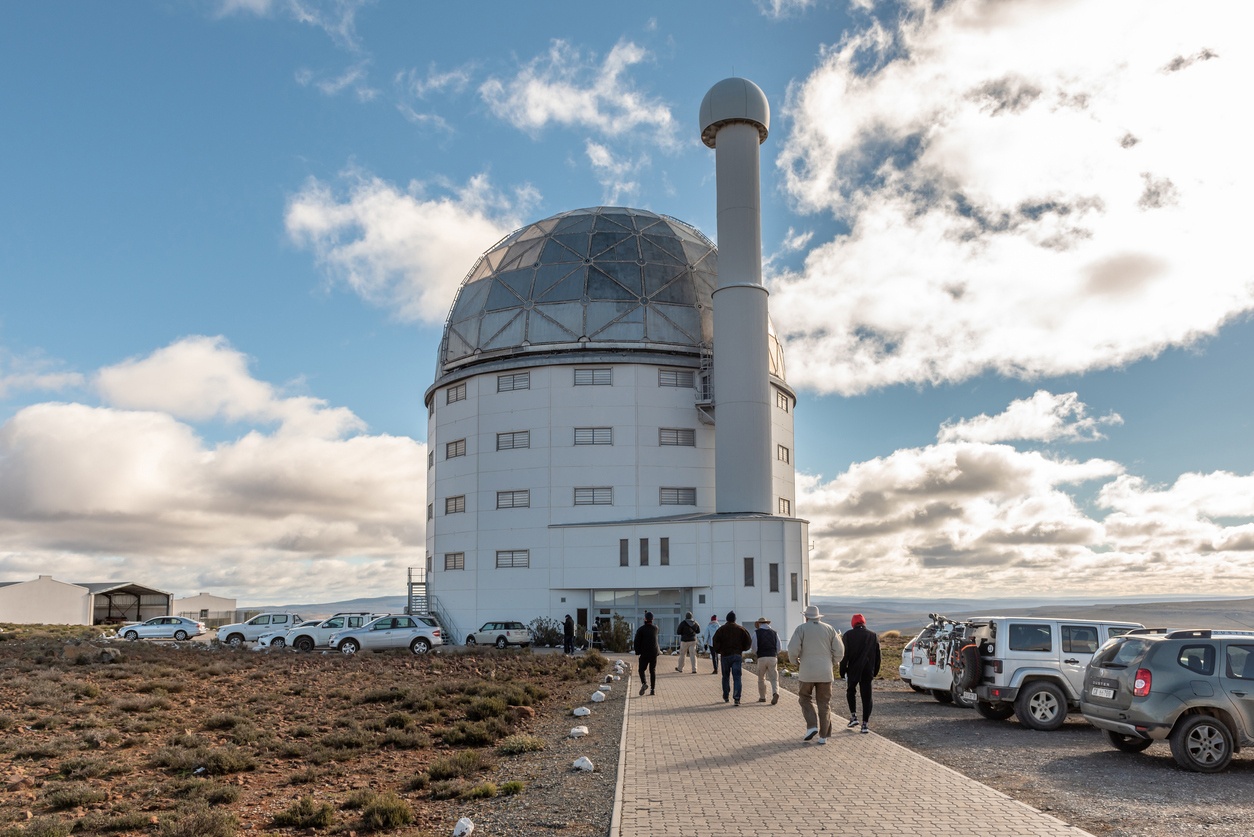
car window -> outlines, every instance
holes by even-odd
[[[363,617],[348,617],[348,625],[351,627],[360,627],[363,623]]]
[[[1123,636],[1130,632],[1133,628],[1131,627],[1107,626],[1107,638],[1113,638]]]
[[[1102,648],[1099,654],[1092,660],[1092,665],[1111,668],[1125,668],[1140,658],[1149,645],[1145,640],[1127,638],[1122,639]]]
[[[340,628],[344,626],[344,621],[343,617],[337,617],[326,620],[322,625],[322,627],[329,628]]]
[[[438,627],[438,623],[435,619],[428,617],[418,617],[418,621],[419,621],[429,627]]]
[[[508,630],[525,630],[524,625],[520,622],[512,622],[507,624]]]
[[[1062,645],[1064,653],[1092,654],[1098,649],[1098,633],[1096,627],[1090,626],[1076,626],[1062,625],[1061,630]]]
[[[372,630],[387,630],[391,628],[391,619],[378,619],[371,627]]]
[[[1227,657],[1227,676],[1235,679],[1254,680],[1254,645],[1234,645],[1228,646]]]
[[[286,624],[289,618],[286,614],[272,617],[272,624]]]
[[[1187,669],[1199,674],[1209,676],[1214,674],[1215,670],[1216,648],[1212,645],[1204,644],[1198,645],[1185,645],[1180,648],[1177,659],[1178,664]]]
[[[414,621],[408,617],[400,617],[393,620],[397,627],[404,628],[410,628],[415,627]]]
[[[259,615],[248,622],[247,624],[257,626],[270,624],[270,615]]]
[[[1044,624],[1033,624],[1011,623],[1009,627],[1009,650],[1036,652],[1048,652],[1052,650],[1050,625]]]

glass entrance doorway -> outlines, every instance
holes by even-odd
[[[692,609],[692,588],[671,588],[667,589],[592,590],[592,617],[600,632],[611,623],[615,614],[626,620],[633,636],[635,631],[644,621],[645,611],[651,611],[654,615],[654,623],[659,627],[659,642],[664,652],[678,647],[677,627],[686,612]]]

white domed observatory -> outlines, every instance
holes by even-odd
[[[620,615],[636,626],[652,610],[667,642],[687,610],[702,622],[733,609],[746,621],[765,615],[787,636],[808,601],[808,524],[794,516],[793,391],[787,384],[782,351],[767,316],[766,289],[762,286],[757,144],[768,134],[769,110],[763,92],[744,79],[727,79],[712,88],[701,108],[702,139],[716,149],[720,252],[700,231],[678,220],[639,209],[606,206],[569,211],[525,226],[486,251],[463,281],[445,326],[434,382],[425,393],[428,416],[427,596],[456,643],[485,621],[573,617],[588,627]]]

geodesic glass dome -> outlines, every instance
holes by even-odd
[[[520,228],[487,251],[476,263],[460,287],[445,328],[436,377],[467,364],[521,352],[548,352],[587,347],[652,349],[696,354],[713,346],[712,294],[717,283],[717,251],[713,243],[695,228],[680,221],[643,210],[618,207],[598,207],[568,211]],[[783,378],[782,354],[771,330],[771,372]]]

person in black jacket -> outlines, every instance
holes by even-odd
[[[575,626],[573,618],[568,613],[564,619],[563,628],[564,653],[570,655],[574,653],[574,640]]]
[[[693,620],[691,612],[687,612],[684,620],[678,625],[677,632],[680,639],[680,652],[676,671],[682,672],[685,659],[691,657],[691,673],[695,674],[697,665],[697,645],[701,632],[701,627]]]
[[[656,675],[656,664],[660,655],[659,630],[653,622],[653,612],[646,612],[644,616],[645,620],[636,633],[634,639],[634,651],[639,657],[638,667],[642,683],[638,694],[644,695],[647,688],[650,694],[654,694]],[[648,672],[648,678],[646,682],[646,668]]]
[[[872,694],[872,681],[880,672],[881,654],[877,635],[866,628],[866,620],[862,614],[855,614],[851,619],[851,629],[843,634],[845,654],[840,663],[840,675],[847,680],[847,700],[851,715],[847,727],[851,729],[858,726],[856,693],[860,692],[863,706],[861,733],[869,733],[868,724],[873,707]]]

